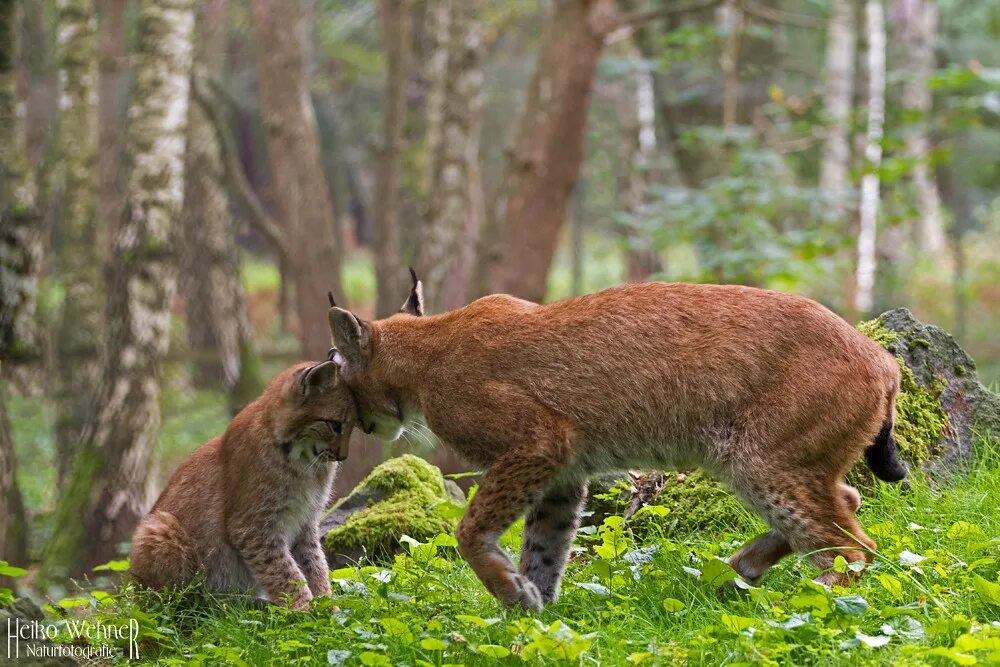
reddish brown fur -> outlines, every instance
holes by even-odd
[[[853,516],[860,498],[840,480],[892,414],[901,377],[891,356],[825,307],[802,297],[748,287],[651,283],[621,287],[541,306],[507,296],[490,296],[454,311],[431,317],[398,316],[357,326],[348,312],[332,308],[330,318],[336,344],[343,354],[344,376],[358,398],[362,426],[390,439],[421,414],[440,440],[488,471],[457,533],[461,551],[491,592],[506,603],[536,608],[554,598],[577,520],[581,491],[589,475],[611,468],[699,465],[729,483],[740,498],[761,514],[772,530],[730,559],[741,573],[754,580],[788,551],[813,552],[816,563],[826,570],[839,553],[849,560],[868,559],[874,545]],[[496,537],[527,510],[528,514],[520,575],[496,545]],[[841,583],[841,576],[828,570],[821,577],[826,583]]]
[[[150,513],[139,525],[134,535],[131,572],[140,583],[153,588],[184,586],[202,569],[209,591],[255,594],[260,589],[273,602],[282,602],[286,594],[295,608],[305,608],[314,595],[329,594],[328,568],[319,540],[318,521],[330,495],[337,460],[343,460],[356,414],[354,399],[338,379],[335,364],[300,363],[279,374],[262,395],[235,417],[223,436],[212,439],[191,453],[176,471]],[[339,436],[324,421],[342,422]]]

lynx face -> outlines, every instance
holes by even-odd
[[[359,425],[365,434],[371,434],[384,441],[396,441],[412,424],[423,422],[423,417],[417,405],[405,401],[401,393],[390,385],[377,381],[377,373],[372,373],[373,342],[371,338],[369,324],[348,311],[332,305],[328,315],[332,336],[337,347],[329,349],[328,359],[336,364],[345,383],[349,385],[357,402]],[[424,313],[422,285],[411,268],[412,285],[411,291],[399,312],[391,317],[422,317]]]
[[[318,364],[302,368],[290,376],[283,390],[284,403],[275,418],[275,439],[289,462],[310,465],[319,462],[343,461],[347,458],[350,434],[357,420],[356,401],[346,385],[340,381],[338,365],[329,360]]]

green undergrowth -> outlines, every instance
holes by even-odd
[[[409,665],[578,664],[582,665],[677,664],[704,665],[967,665],[996,663],[1000,658],[1000,512],[1000,456],[987,442],[972,474],[936,488],[918,474],[907,487],[877,483],[866,491],[859,518],[880,547],[872,564],[855,587],[828,590],[810,581],[818,573],[807,558],[787,557],[756,587],[718,585],[736,575],[720,560],[758,532],[755,523],[739,519],[679,537],[649,520],[640,532],[641,516],[627,522],[615,514],[579,533],[559,601],[538,614],[500,608],[458,556],[453,536],[444,533],[425,539],[404,539],[407,549],[388,564],[350,567],[332,571],[333,599],[316,600],[309,612],[293,612],[236,598],[214,598],[197,589],[183,593],[157,594],[126,587],[113,596],[84,594],[69,603],[72,613],[110,621],[136,619],[140,625],[143,662],[167,665]],[[517,526],[501,542],[512,551],[519,539]]]
[[[943,381],[928,388],[917,382],[912,372],[897,353],[896,358],[901,371],[902,380],[896,404],[896,417],[894,429],[894,439],[905,458],[915,464],[923,463],[938,454],[939,443],[947,423],[947,415],[941,406],[940,397],[943,388]],[[901,337],[899,333],[887,329],[876,319],[860,323],[857,328],[861,333],[894,354]],[[927,344],[917,339],[912,341],[902,341],[909,345]]]

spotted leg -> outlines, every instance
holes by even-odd
[[[509,452],[496,461],[484,477],[456,531],[460,552],[489,591],[504,604],[539,611],[543,604],[543,596],[536,584],[526,576],[518,572],[498,544],[498,537],[530,507],[536,503],[555,475],[559,466],[558,459],[545,455],[543,446],[528,450],[520,449]]]
[[[580,514],[586,498],[587,484],[578,482],[558,482],[548,487],[526,516],[519,571],[536,585],[544,603],[554,602],[558,597],[561,580],[580,519]]]

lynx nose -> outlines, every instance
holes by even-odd
[[[338,462],[344,461],[348,458],[349,446],[349,438],[341,438],[333,453],[333,459]]]

